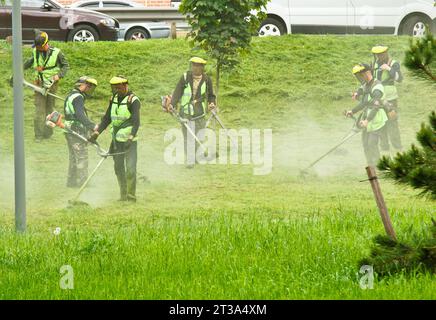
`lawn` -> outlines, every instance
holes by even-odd
[[[74,197],[76,191],[66,188],[67,148],[62,132],[57,131],[50,141],[35,143],[33,139],[33,93],[26,89],[25,102],[25,129],[27,201],[27,233],[17,235],[14,230],[14,215],[12,91],[6,81],[11,73],[11,47],[0,41],[0,227],[0,299],[436,299],[436,277],[429,274],[401,274],[381,279],[376,276],[373,290],[362,290],[359,285],[359,260],[368,254],[373,236],[384,232],[370,186],[366,180],[365,163],[359,135],[316,166],[307,177],[300,177],[298,172],[338,142],[351,129],[352,121],[342,117],[342,111],[354,106],[350,93],[358,86],[350,71],[354,64],[362,61],[371,62],[370,47],[383,42],[391,47],[391,55],[402,61],[408,44],[408,37],[299,36],[291,35],[278,38],[254,38],[252,52],[242,58],[240,68],[231,74],[224,74],[219,100],[221,118],[228,127],[238,129],[273,129],[273,167],[270,175],[253,175],[253,165],[207,165],[189,169],[181,165],[169,165],[164,162],[165,132],[179,125],[160,109],[160,96],[171,92],[187,66],[192,52],[185,40],[154,40],[132,43],[96,43],[88,44],[54,43],[64,51],[72,69],[61,85],[60,95],[66,95],[78,77],[90,74],[100,82],[95,95],[88,103],[88,108],[103,113],[110,97],[109,79],[118,73],[127,76],[132,89],[142,101],[138,172],[147,179],[138,182],[138,203],[127,205],[117,202],[118,188],[111,158],[105,163],[81,198],[89,207],[69,207],[68,200]],[[435,215],[435,202],[417,196],[418,192],[381,179],[381,186],[399,240],[407,240],[426,232],[426,226]],[[415,133],[435,107],[436,95],[435,86],[414,77],[404,68],[405,81],[399,86],[401,113],[400,123],[404,145],[415,143]],[[70,264],[74,271],[74,290],[60,289],[60,267]],[[94,167],[100,158],[90,147],[90,168]],[[102,145],[109,146],[110,135],[106,133],[99,139]],[[213,76],[213,61],[207,67]],[[25,48],[24,56],[30,56],[30,48]]]

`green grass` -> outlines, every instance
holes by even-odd
[[[88,107],[103,112],[107,106],[110,90],[108,82],[112,75],[123,74],[129,78],[132,88],[142,100],[142,120],[138,170],[150,180],[149,184],[138,183],[138,204],[125,206],[116,202],[118,188],[110,159],[105,163],[82,198],[91,204],[92,208],[67,208],[67,202],[76,194],[65,187],[67,164],[67,152],[62,132],[57,132],[52,140],[39,144],[33,143],[32,92],[26,91],[25,104],[28,232],[22,236],[14,233],[13,186],[13,131],[11,93],[5,82],[11,71],[10,47],[0,41],[0,182],[0,299],[11,299],[436,299],[436,277],[428,274],[400,275],[375,280],[374,290],[361,290],[358,282],[359,260],[368,254],[374,236],[384,231],[369,184],[365,181],[364,158],[358,137],[315,167],[312,175],[305,180],[298,177],[298,171],[326,151],[346,134],[352,123],[342,118],[341,111],[354,105],[349,96],[357,84],[350,71],[355,63],[370,60],[369,50],[373,44],[385,43],[391,46],[394,57],[402,59],[409,40],[403,37],[286,36],[281,38],[255,39],[252,53],[244,57],[239,70],[231,75],[224,75],[219,102],[222,119],[231,128],[273,128],[273,172],[266,176],[254,176],[251,165],[228,165],[202,166],[189,171],[182,166],[167,166],[163,160],[165,130],[178,127],[169,116],[160,112],[160,96],[171,92],[187,65],[191,50],[183,40],[154,40],[138,43],[57,44],[65,53],[73,69],[62,83],[60,94],[66,94],[76,79],[84,74],[96,77],[100,84]],[[416,232],[423,232],[435,212],[434,202],[416,196],[416,191],[381,180],[382,189],[399,239],[408,240]],[[405,147],[415,142],[415,133],[434,106],[436,99],[435,86],[413,77],[405,70],[405,81],[400,87],[402,112],[400,121]],[[74,290],[59,289],[60,266],[70,264],[74,270]],[[98,156],[90,148],[90,168],[98,162]],[[109,134],[100,137],[103,145],[109,145]],[[59,236],[52,234],[56,226],[62,228]]]

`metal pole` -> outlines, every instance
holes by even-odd
[[[22,51],[22,34],[21,11],[21,0],[13,0],[12,18],[13,38],[13,81],[14,103],[14,148],[15,182],[15,213],[16,231],[23,232],[26,230],[26,205],[25,182],[25,164],[24,141],[24,110],[23,87]]]

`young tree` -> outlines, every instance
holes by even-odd
[[[270,0],[216,0],[212,1],[200,0],[183,0],[179,9],[181,13],[185,14],[192,29],[188,35],[191,39],[191,46],[205,50],[209,56],[217,61],[216,70],[216,96],[219,94],[220,76],[222,69],[233,69],[239,62],[239,54],[249,50],[252,36],[256,34],[261,22],[266,18],[266,14],[262,11]]]
[[[415,41],[412,39],[410,43],[410,48],[406,52],[405,65],[418,76],[430,78],[431,80],[436,81],[436,40],[428,29],[426,36],[422,38]]]
[[[434,110],[430,116],[430,125],[423,124],[420,130],[417,134],[417,139],[422,148],[418,148],[414,144],[408,152],[400,153],[393,159],[383,157],[377,167],[386,174],[390,178],[402,184],[406,184],[410,185],[414,188],[422,190],[421,194],[426,194],[436,200],[436,114]]]

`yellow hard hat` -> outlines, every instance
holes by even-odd
[[[80,77],[76,83],[77,84],[88,83],[92,84],[96,86],[98,86],[98,84],[97,80],[91,77],[85,76],[81,76],[83,77]]]
[[[385,52],[389,49],[387,48],[389,47],[381,45],[377,45],[372,48],[372,53],[375,54],[380,54]]]
[[[46,32],[38,30],[35,30],[35,38],[33,47],[34,46],[43,47],[47,44],[49,39],[48,40],[48,35]]]
[[[193,63],[201,64],[205,65],[207,62],[207,61],[199,57],[192,57],[189,61]]]
[[[121,76],[117,76],[113,77],[110,81],[111,86],[112,85],[123,84],[127,84],[128,82],[128,81],[125,77]]]
[[[89,77],[87,77],[86,80],[87,83],[94,84],[92,85],[98,86],[98,83],[96,79]]]
[[[353,74],[355,75],[364,71],[367,71],[371,69],[369,65],[361,63],[362,64],[355,65],[352,70]]]

